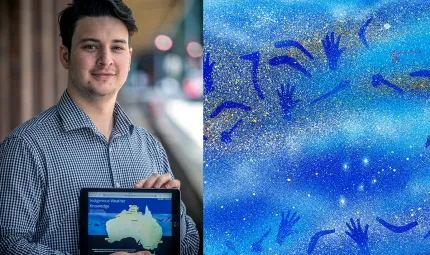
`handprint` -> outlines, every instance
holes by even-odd
[[[345,47],[339,49],[339,45],[341,36],[340,35],[337,37],[337,41],[335,41],[334,34],[334,32],[332,32],[330,37],[329,39],[329,35],[326,35],[325,40],[323,38],[321,41],[325,51],[325,53],[327,57],[329,68],[331,70],[335,70],[337,67],[339,58],[345,49]]]
[[[295,86],[291,86],[288,82],[285,89],[283,84],[282,86],[281,84],[281,91],[277,90],[277,93],[279,98],[279,102],[282,108],[284,115],[284,119],[287,120],[291,120],[291,111],[297,104],[300,100],[293,100],[293,96],[295,88]]]
[[[210,55],[209,51],[206,55],[203,68],[204,86],[207,94],[208,94],[215,90],[214,89],[212,74],[214,65],[217,63],[215,62],[210,63]]]
[[[286,216],[284,219],[284,212],[282,212],[282,217],[279,228],[278,233],[276,238],[276,242],[279,244],[282,244],[285,240],[286,237],[294,233],[294,231],[292,231],[292,227],[297,223],[300,218],[300,216],[297,216],[296,218],[296,212],[290,217],[290,211],[288,211]]]
[[[346,224],[349,229],[350,232],[346,231],[344,232],[355,241],[359,247],[360,251],[359,254],[364,255],[369,255],[370,251],[368,247],[368,230],[369,226],[370,225],[366,224],[364,232],[360,224],[360,219],[357,219],[357,226],[355,223],[353,219],[352,218],[350,219],[351,225],[347,222]]]

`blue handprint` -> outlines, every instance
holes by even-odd
[[[370,251],[368,247],[368,230],[369,226],[370,225],[366,224],[364,232],[360,224],[360,219],[357,219],[357,226],[355,223],[353,219],[352,218],[350,219],[351,225],[347,222],[346,224],[350,232],[346,231],[344,232],[355,241],[359,247],[360,251],[359,250],[359,255],[369,255]]]
[[[339,46],[341,37],[340,35],[338,36],[336,42],[334,36],[334,32],[332,32],[330,37],[329,39],[329,35],[326,35],[325,40],[323,38],[321,41],[325,51],[325,53],[327,57],[329,68],[331,70],[335,70],[337,67],[339,58],[345,49],[345,47],[339,49]]]
[[[209,51],[206,55],[203,68],[203,72],[204,86],[207,94],[208,94],[215,90],[214,89],[212,74],[214,65],[217,63],[215,62],[210,63],[210,55]]]
[[[293,96],[295,88],[295,86],[291,86],[288,82],[285,89],[283,84],[282,86],[281,84],[281,91],[277,90],[278,98],[279,96],[279,101],[283,111],[285,120],[291,120],[291,111],[297,104],[300,100],[293,100]]]
[[[292,229],[293,226],[297,223],[300,218],[300,216],[297,216],[296,218],[296,211],[290,218],[290,211],[288,211],[286,216],[284,219],[284,212],[282,212],[282,216],[278,231],[277,238],[276,236],[276,241],[278,244],[282,244],[285,240],[286,237],[289,236],[295,232]]]

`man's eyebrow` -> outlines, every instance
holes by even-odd
[[[101,41],[97,39],[93,38],[85,38],[81,39],[79,43],[92,42],[100,43]],[[127,44],[127,41],[122,39],[113,39],[112,42],[115,43],[122,43]]]
[[[127,44],[127,41],[122,39],[115,39],[111,41],[114,43],[122,43]]]
[[[80,40],[79,43],[89,42],[89,41],[98,43],[102,42],[100,40],[93,38],[84,38]]]

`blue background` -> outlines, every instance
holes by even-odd
[[[430,238],[423,238],[430,230],[430,167],[429,152],[425,145],[430,132],[429,77],[411,77],[412,72],[430,68],[430,3],[422,1],[307,1],[230,1],[210,0],[204,2],[204,27],[205,57],[210,53],[210,62],[214,62],[210,79],[205,64],[204,149],[204,254],[250,254],[252,244],[258,241],[270,229],[268,236],[263,238],[261,254],[307,254],[310,239],[317,231],[335,229],[335,233],[320,238],[312,254],[358,254],[358,245],[345,233],[350,218],[360,218],[362,225],[369,224],[368,243],[371,254],[428,254],[430,250]],[[328,59],[321,41],[330,32],[341,35],[340,48],[345,47],[334,70],[329,68]],[[291,229],[295,232],[286,238],[283,244],[276,243],[282,212],[296,212],[301,218]],[[289,110],[287,119],[278,94],[287,83],[294,87],[293,100],[301,100]],[[279,56],[288,56],[295,59],[310,73],[311,77],[286,64],[275,66],[269,64],[270,60]],[[260,98],[252,80],[252,62],[241,57],[258,51],[260,56],[256,80],[265,98]],[[376,216],[398,227],[416,221],[417,226],[403,233],[395,233],[378,223]],[[276,48],[274,43],[286,40],[295,40],[313,55],[312,60],[295,47]],[[405,93],[401,94],[388,86],[373,86],[371,77],[378,74]],[[213,118],[209,116],[227,100],[245,105],[251,108],[226,108]],[[316,103],[314,101],[335,88],[347,79],[349,86]],[[366,47],[359,36],[360,28],[372,17],[365,31]],[[222,140],[225,131],[229,131],[230,140]]]

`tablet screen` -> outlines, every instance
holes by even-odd
[[[133,252],[147,250],[154,254],[171,254],[172,230],[172,193],[147,193],[125,192],[88,192],[88,254],[108,254],[119,251]]]

